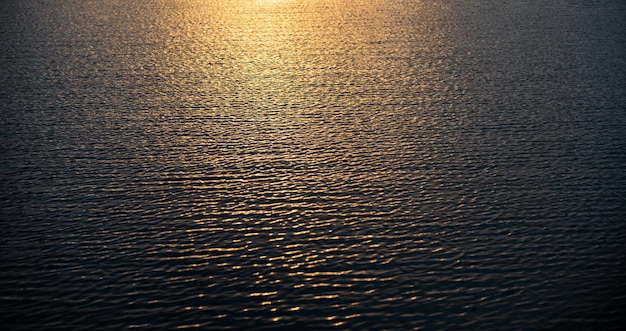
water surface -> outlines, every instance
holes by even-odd
[[[252,0],[98,1],[53,0],[0,2],[0,325],[7,330],[175,329],[294,330],[618,329],[626,303],[625,278],[626,109],[625,4],[611,0],[586,1],[334,0]]]

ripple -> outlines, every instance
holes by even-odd
[[[531,4],[446,1],[197,1],[72,2],[1,2],[0,88],[0,223],[0,318],[8,330],[55,329],[352,330],[465,329],[618,328],[624,303],[624,135],[624,87],[622,3],[614,1]]]

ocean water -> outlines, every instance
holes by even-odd
[[[612,330],[626,321],[626,4],[616,0],[502,1],[480,0],[108,0],[0,1],[0,329],[7,330],[429,330]]]

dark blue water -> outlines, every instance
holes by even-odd
[[[390,0],[359,1],[301,0],[248,0],[98,1],[0,1],[0,330],[119,330],[123,329],[282,330],[465,330],[619,329],[626,304],[626,4],[613,0],[584,1]]]

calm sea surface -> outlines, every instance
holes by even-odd
[[[207,330],[467,330],[618,329],[626,310],[626,5],[620,0],[473,0],[86,0],[0,1],[0,330],[142,330],[192,328]]]

